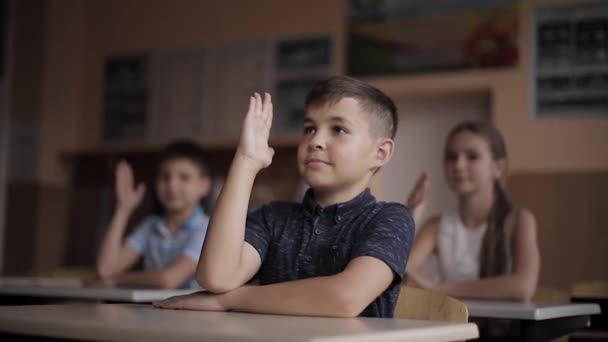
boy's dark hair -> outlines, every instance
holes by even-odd
[[[311,107],[329,104],[334,104],[347,97],[356,99],[363,110],[377,120],[370,120],[370,126],[375,126],[380,136],[384,136],[394,138],[398,124],[397,108],[391,98],[378,89],[356,79],[344,76],[333,76],[325,80],[316,83],[308,94],[306,99],[305,106],[307,109]]]
[[[169,160],[178,159],[187,159],[194,163],[199,169],[201,176],[209,176],[209,172],[206,159],[205,154],[199,145],[189,140],[177,140],[170,143],[164,148],[160,156],[159,164]]]

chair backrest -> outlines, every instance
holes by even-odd
[[[544,286],[538,286],[534,295],[532,299],[533,302],[546,303],[558,304],[569,303],[570,301],[570,294],[565,291],[556,288]]]
[[[467,322],[468,318],[468,311],[466,305],[461,301],[445,295],[434,293],[430,291],[412,287],[402,286],[400,292],[394,315],[395,318],[454,322]]]
[[[572,297],[577,298],[583,298],[587,297],[594,298],[608,298],[608,281],[595,281],[591,282],[583,282],[577,283],[572,287],[571,292]]]

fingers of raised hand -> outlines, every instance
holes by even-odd
[[[264,121],[264,123],[268,126],[270,125],[272,121],[273,111],[273,106],[271,96],[269,93],[265,93],[263,106],[262,113],[262,117]]]
[[[255,101],[255,110],[254,108],[255,117],[260,117],[262,113],[262,109],[263,105],[262,99],[259,93],[255,92],[257,93],[254,93]]]

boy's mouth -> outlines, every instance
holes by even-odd
[[[307,166],[314,167],[324,165],[329,165],[331,164],[323,160],[315,158],[310,158],[305,161],[305,165]]]

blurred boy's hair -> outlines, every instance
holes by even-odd
[[[200,172],[201,176],[209,176],[209,171],[205,154],[199,145],[189,140],[181,139],[169,143],[163,150],[160,157],[160,163],[170,160],[179,159],[185,159],[189,160],[196,165]]]

